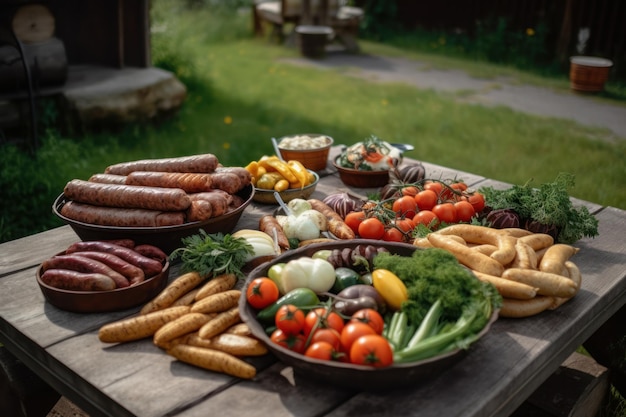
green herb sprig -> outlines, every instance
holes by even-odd
[[[196,271],[203,276],[232,273],[239,277],[243,275],[242,269],[245,264],[247,256],[253,253],[253,248],[245,239],[233,237],[232,235],[219,233],[215,234],[209,234],[200,228],[199,233],[182,239],[183,247],[176,249],[169,257],[173,260],[180,257],[182,264],[182,268],[184,272]]]
[[[484,187],[479,190],[483,193],[488,205],[493,209],[514,209],[522,219],[529,219],[545,225],[553,225],[560,229],[556,240],[561,243],[573,243],[583,237],[594,237],[598,235],[598,221],[588,210],[585,206],[574,207],[567,190],[575,185],[575,176],[570,173],[560,173],[553,182],[544,183],[535,188],[530,185],[530,181],[521,186],[515,185],[507,189],[499,190],[489,187]]]

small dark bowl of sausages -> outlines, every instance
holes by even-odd
[[[156,246],[145,244],[137,244],[131,239],[100,241],[83,241],[74,243],[64,251],[44,261],[36,271],[37,282],[46,300],[57,308],[78,313],[91,313],[124,310],[146,303],[164,289],[168,281],[170,265],[167,255]]]
[[[213,154],[204,154],[184,157],[143,160],[121,163],[109,166],[104,172],[92,175],[88,180],[74,179],[67,182],[62,194],[53,202],[52,212],[70,226],[82,240],[105,240],[130,238],[139,243],[148,243],[159,247],[168,254],[182,246],[182,239],[203,230],[208,233],[229,233],[234,229],[246,207],[252,202],[254,194],[250,173],[242,167],[222,167]]]

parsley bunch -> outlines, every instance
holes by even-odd
[[[209,234],[205,231],[200,229],[198,234],[187,237],[182,239],[184,246],[175,250],[170,257],[172,259],[181,258],[182,264],[182,268],[184,272],[196,271],[202,276],[233,273],[237,276],[242,276],[242,268],[245,264],[247,256],[253,253],[253,247],[244,239],[240,238],[236,238],[229,234]]]
[[[522,186],[516,185],[504,190],[497,190],[492,187],[484,187],[480,190],[484,195],[488,205],[493,209],[512,209],[524,220],[534,221],[543,225],[556,226],[558,230],[557,242],[571,244],[584,236],[593,237],[598,236],[598,221],[584,206],[574,207],[568,193],[568,188],[573,187],[575,183],[574,175],[569,173],[560,173],[553,182],[541,184],[538,188],[532,188],[528,182]]]

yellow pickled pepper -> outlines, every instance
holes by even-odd
[[[301,189],[310,184],[309,178],[309,174],[308,170],[304,167],[300,161],[294,160],[289,160],[287,163],[292,172],[297,179]]]

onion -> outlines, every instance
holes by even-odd
[[[498,209],[490,211],[486,218],[486,220],[490,223],[491,227],[498,229],[509,228],[520,228],[520,220],[519,216],[515,210],[509,209]]]
[[[344,192],[340,193],[332,194],[324,198],[323,202],[327,205],[343,218],[345,218],[348,213],[359,210],[363,206],[364,202],[362,200],[354,198]]]

